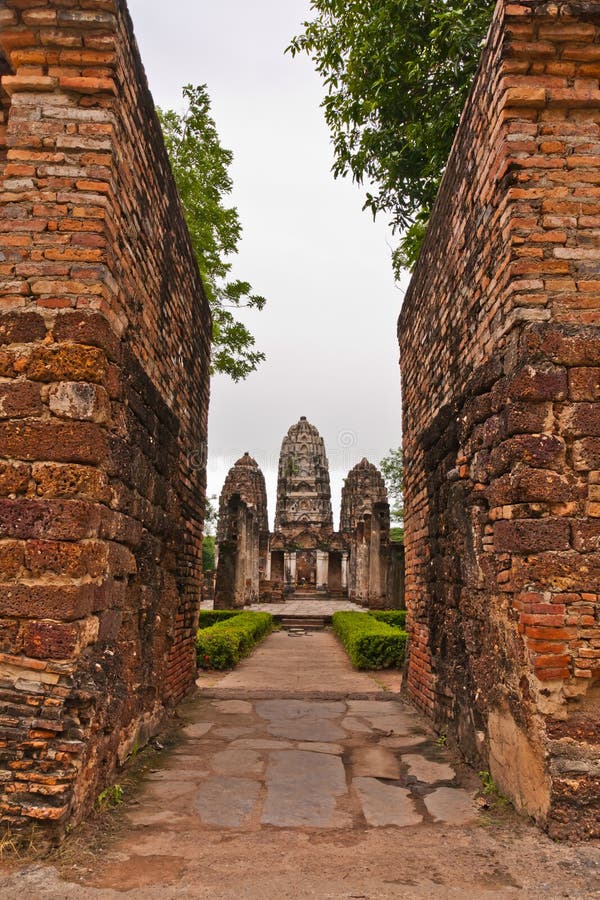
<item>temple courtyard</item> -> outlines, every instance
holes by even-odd
[[[398,697],[397,687],[376,673],[356,673],[330,631],[273,633],[234,673],[201,673],[197,690],[180,706],[178,727],[161,737],[162,745],[141,755],[139,777],[126,788],[124,802],[104,821],[102,839],[96,843],[93,821],[71,835],[62,850],[47,861],[16,863],[0,877],[0,896],[24,898],[218,898],[350,898],[368,900],[383,898],[600,897],[600,848],[596,845],[557,845],[492,793],[483,794],[481,778],[447,749],[422,716]]]

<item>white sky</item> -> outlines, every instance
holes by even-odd
[[[128,0],[155,103],[164,107],[182,108],[181,87],[187,83],[207,83],[222,144],[234,152],[232,203],[238,207],[245,233],[233,271],[269,300],[264,312],[247,312],[246,319],[267,359],[258,372],[239,385],[220,375],[213,380],[209,434],[209,493],[218,495],[228,469],[246,450],[258,459],[267,479],[270,521],[274,519],[277,463],[282,437],[301,415],[306,415],[324,437],[330,460],[334,517],[338,515],[342,478],[365,455],[375,463],[401,440],[400,384],[396,325],[403,295],[394,284],[390,258],[390,238],[383,218],[374,223],[369,213],[362,211],[363,192],[349,180],[335,181],[331,175],[332,151],[320,104],[324,91],[309,59],[284,55],[285,48],[309,15],[309,0],[169,0]]]

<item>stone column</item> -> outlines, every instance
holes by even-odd
[[[294,586],[296,582],[296,552],[288,552],[286,551],[284,555],[284,574],[285,586]]]
[[[329,557],[329,553],[326,551],[317,550],[316,577],[316,584],[317,590],[323,591],[327,591],[328,587]]]
[[[356,551],[354,565],[354,589],[356,601],[364,606],[368,605],[369,585],[369,563],[370,549],[371,515],[364,517],[363,521],[358,526],[355,544]]]
[[[342,555],[341,566],[341,585],[343,590],[347,591],[348,587],[348,574],[349,554],[346,550]]]
[[[270,546],[268,545],[266,554],[264,576],[265,580],[270,582],[271,578],[271,567],[272,563]]]
[[[381,534],[380,521],[376,511],[371,517],[371,528],[370,535],[368,585],[368,605],[376,607],[380,604],[381,598]]]

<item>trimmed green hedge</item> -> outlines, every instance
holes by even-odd
[[[200,667],[208,669],[225,670],[234,668],[240,660],[251,652],[255,645],[273,630],[273,618],[269,613],[241,612],[222,620],[209,627],[199,629],[196,641],[197,659]]]
[[[406,626],[407,610],[382,610],[380,611],[370,611],[369,614],[379,621],[383,621],[387,624],[404,631],[406,630]]]
[[[400,668],[404,661],[408,634],[384,622],[367,613],[357,612],[338,612],[333,615],[333,630],[340,639],[355,667],[360,670],[371,669]]]
[[[243,610],[237,609],[239,610],[201,610],[199,620],[199,628],[204,629],[218,623],[232,618],[241,614]]]

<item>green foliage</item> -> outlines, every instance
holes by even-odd
[[[481,771],[478,773],[482,784],[482,792],[488,799],[490,805],[501,809],[510,805],[510,801],[501,793],[489,771]]]
[[[396,449],[390,449],[388,455],[382,458],[380,465],[381,471],[385,480],[391,507],[390,511],[392,521],[402,523],[404,518],[403,495],[403,455],[401,447]],[[402,530],[402,540],[403,538],[403,528]]]
[[[241,614],[241,610],[201,610],[199,618],[199,628],[203,629],[210,627],[215,624],[232,618]]]
[[[368,614],[376,619],[401,630],[406,630],[406,626],[407,610],[382,610],[380,611],[372,611]]]
[[[269,613],[247,612],[240,613],[223,619],[210,627],[201,629],[197,633],[196,646],[198,663],[201,668],[223,670],[234,668],[240,660],[251,652],[255,645],[273,630],[273,618]]]
[[[215,567],[215,537],[211,535],[206,535],[203,537],[202,550],[203,573],[204,571],[205,573],[214,571]]]
[[[360,670],[371,669],[399,668],[404,660],[408,634],[391,626],[369,614],[358,612],[338,612],[333,615],[333,629],[343,644],[354,666]]]
[[[117,784],[106,788],[97,797],[95,805],[99,811],[103,811],[119,805],[123,802],[123,789],[121,785]]]
[[[183,90],[183,96],[188,105],[187,112],[182,115],[172,110],[158,110],[159,117],[172,167],[213,318],[213,371],[230,375],[234,382],[246,378],[266,357],[255,349],[255,339],[243,323],[235,318],[234,312],[242,307],[261,310],[266,302],[264,298],[253,293],[249,282],[230,278],[232,256],[237,253],[242,229],[237,209],[226,205],[225,200],[232,191],[233,184],[229,172],[234,155],[221,146],[215,123],[211,116],[210,101],[206,85],[197,86],[187,85]]]
[[[415,263],[461,113],[469,91],[495,4],[494,0],[310,0],[314,18],[303,23],[304,32],[293,39],[288,50],[294,55],[305,51],[313,60],[325,84],[324,114],[333,138],[335,177],[351,175],[356,182],[367,186],[365,207],[375,215],[382,212],[390,216],[392,228],[405,232],[393,257],[396,272]]]
[[[404,528],[399,526],[394,527],[390,528],[390,538],[391,542],[396,543],[403,543],[405,534]]]
[[[211,535],[215,534],[216,527],[218,520],[218,509],[215,501],[218,499],[214,495],[211,497],[207,497],[205,501],[205,514],[204,525],[206,534]]]

